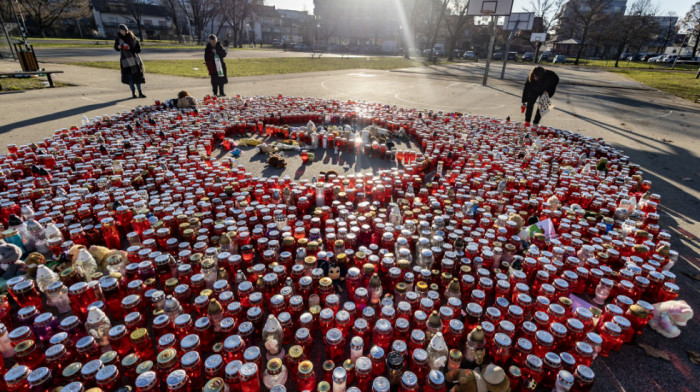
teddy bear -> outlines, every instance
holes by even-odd
[[[0,239],[0,270],[3,274],[2,277],[7,280],[18,275],[23,274],[25,268],[24,263],[20,259],[23,251],[17,246]]]

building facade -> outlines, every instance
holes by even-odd
[[[400,11],[398,7],[403,6],[404,1],[388,0],[354,0],[350,1],[328,0],[314,0],[314,14],[316,18],[316,31],[314,35],[317,43],[353,47],[376,48],[386,46],[388,42],[398,42],[402,24],[399,15]]]
[[[125,1],[115,0],[92,0],[93,16],[98,36],[108,38],[116,36],[119,24],[125,24],[138,35],[138,24],[133,14]],[[143,39],[174,39],[173,24],[164,7],[157,5],[156,4],[138,4],[138,13],[141,19]]]
[[[311,32],[314,30],[310,27],[315,25],[314,23],[315,19],[313,15],[309,15],[308,11],[299,11],[278,9],[277,11],[281,18],[281,41],[291,44],[307,42],[312,39]]]

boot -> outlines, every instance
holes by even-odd
[[[139,92],[139,98],[146,98],[146,94],[145,96],[140,90]]]

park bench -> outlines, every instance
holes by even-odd
[[[50,87],[54,88],[54,85],[51,74],[63,73],[65,71],[21,71],[23,72],[18,72],[0,73],[0,77],[15,76],[25,76],[42,75],[46,75]],[[1,86],[0,89],[1,91]]]

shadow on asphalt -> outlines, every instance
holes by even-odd
[[[90,111],[112,106],[120,102],[131,100],[131,98],[122,98],[124,99],[119,99],[82,106],[37,117],[0,126],[0,134],[8,132],[16,128],[19,128],[41,124],[45,122],[82,114]]]

